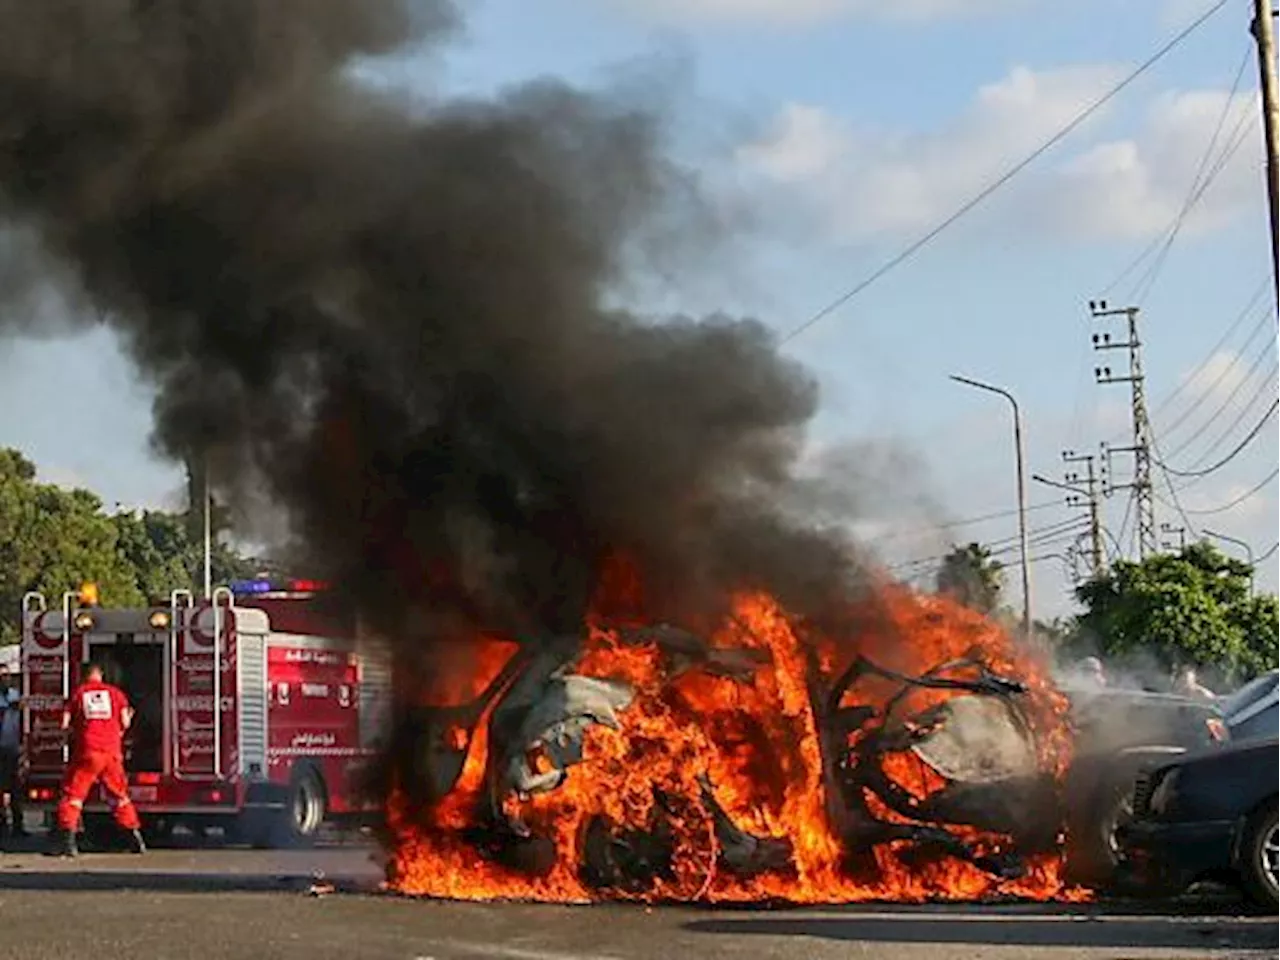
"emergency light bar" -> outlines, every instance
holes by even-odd
[[[231,581],[230,588],[233,594],[244,595],[248,594],[285,593],[310,593],[323,591],[328,589],[328,584],[324,581],[308,579],[292,579],[277,581],[269,579],[254,579]]]

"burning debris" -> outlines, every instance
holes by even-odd
[[[648,251],[706,247],[695,178],[664,158],[665,119],[640,97],[584,92],[543,80],[486,99],[413,101],[363,82],[358,71],[385,53],[430,52],[448,39],[458,17],[445,0],[0,0],[0,241],[6,297],[26,305],[60,297],[69,311],[0,309],[0,327],[109,322],[155,389],[155,444],[165,455],[209,463],[217,488],[288,523],[298,551],[395,650],[401,704],[384,763],[393,886],[404,891],[459,896],[832,900],[1020,893],[1044,898],[1056,891],[1055,842],[1027,844],[1018,806],[990,799],[1014,780],[1040,797],[1066,761],[1060,709],[1038,671],[992,626],[962,611],[880,584],[842,525],[824,527],[795,507],[806,499],[795,468],[818,396],[810,376],[779,354],[764,324],[718,316],[657,322],[612,306]]]
[[[998,628],[949,602],[886,586],[876,595],[881,629],[854,639],[809,636],[768,597],[739,597],[732,615],[705,640],[671,628],[644,630],[593,619],[583,638],[561,640],[557,656],[535,655],[481,713],[460,776],[449,792],[433,804],[414,804],[405,789],[395,790],[391,806],[392,886],[410,893],[477,898],[826,901],[1055,895],[1060,888],[1058,783],[1066,766],[1065,702]],[[913,642],[890,653],[906,672],[886,668],[855,651],[901,635]],[[419,729],[443,726],[423,719],[451,709],[421,706],[414,711]],[[836,675],[833,665],[853,653],[849,666]]]

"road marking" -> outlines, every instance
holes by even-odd
[[[491,944],[487,944],[447,939],[433,941],[435,945],[446,950],[485,957],[502,958],[509,960],[621,960],[615,956],[600,954],[586,955]],[[413,960],[437,960],[433,955],[417,955]]]

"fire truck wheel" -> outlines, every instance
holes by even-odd
[[[291,846],[310,842],[318,832],[326,814],[326,801],[324,787],[318,775],[313,771],[305,770],[293,780],[286,812],[286,821],[283,825],[287,831],[287,838]]]
[[[279,849],[306,846],[313,842],[325,818],[327,804],[323,781],[315,771],[308,767],[302,767],[293,774],[283,809],[271,817],[266,830],[251,841],[255,846]]]

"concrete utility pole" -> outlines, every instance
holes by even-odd
[[[1114,453],[1132,453],[1134,459],[1133,480],[1128,484],[1119,485],[1108,482],[1104,487],[1104,493],[1109,496],[1117,489],[1133,489],[1137,514],[1137,549],[1139,561],[1158,551],[1151,466],[1151,434],[1145,396],[1145,381],[1141,359],[1141,343],[1138,333],[1138,307],[1108,308],[1106,300],[1088,302],[1093,319],[1126,316],[1128,340],[1114,342],[1109,333],[1093,334],[1094,350],[1124,349],[1128,351],[1129,365],[1128,375],[1114,375],[1109,365],[1095,368],[1096,382],[1100,384],[1130,383],[1132,391],[1131,401],[1133,430],[1133,444],[1125,447],[1102,446],[1109,467]]]
[[[1013,394],[1006,390],[983,382],[952,374],[949,378],[957,382],[1000,395],[1010,402],[1013,411],[1019,528],[1021,581],[1022,580],[1024,629],[1028,643],[1033,639],[1032,598],[1029,570],[1029,555],[1027,517],[1027,490],[1025,468],[1025,451],[1022,420],[1020,409]]]
[[[1273,269],[1273,278],[1278,305],[1280,305],[1280,156],[1280,97],[1277,92],[1275,32],[1270,0],[1254,0],[1254,15],[1250,30],[1257,44],[1263,112],[1263,124],[1265,143],[1267,188]]]
[[[1067,505],[1075,507],[1086,506],[1089,512],[1090,574],[1095,578],[1105,574],[1106,560],[1103,545],[1099,494],[1092,455],[1077,455],[1070,451],[1064,451],[1063,458],[1067,463],[1082,462],[1087,463],[1086,486],[1082,488],[1078,485],[1081,481],[1080,475],[1073,472],[1066,475],[1066,482],[1059,482],[1037,474],[1031,475],[1034,481],[1066,491],[1071,495],[1066,498]]]
[[[1085,501],[1089,514],[1092,571],[1094,577],[1099,577],[1106,572],[1106,562],[1102,531],[1100,501],[1093,455],[1078,455],[1071,451],[1065,451],[1062,456],[1065,463],[1085,463],[1087,470],[1085,477]],[[1067,484],[1076,484],[1080,482],[1080,474],[1072,472],[1066,475]],[[1078,495],[1073,503],[1069,498],[1068,503],[1074,506],[1081,506]]]

